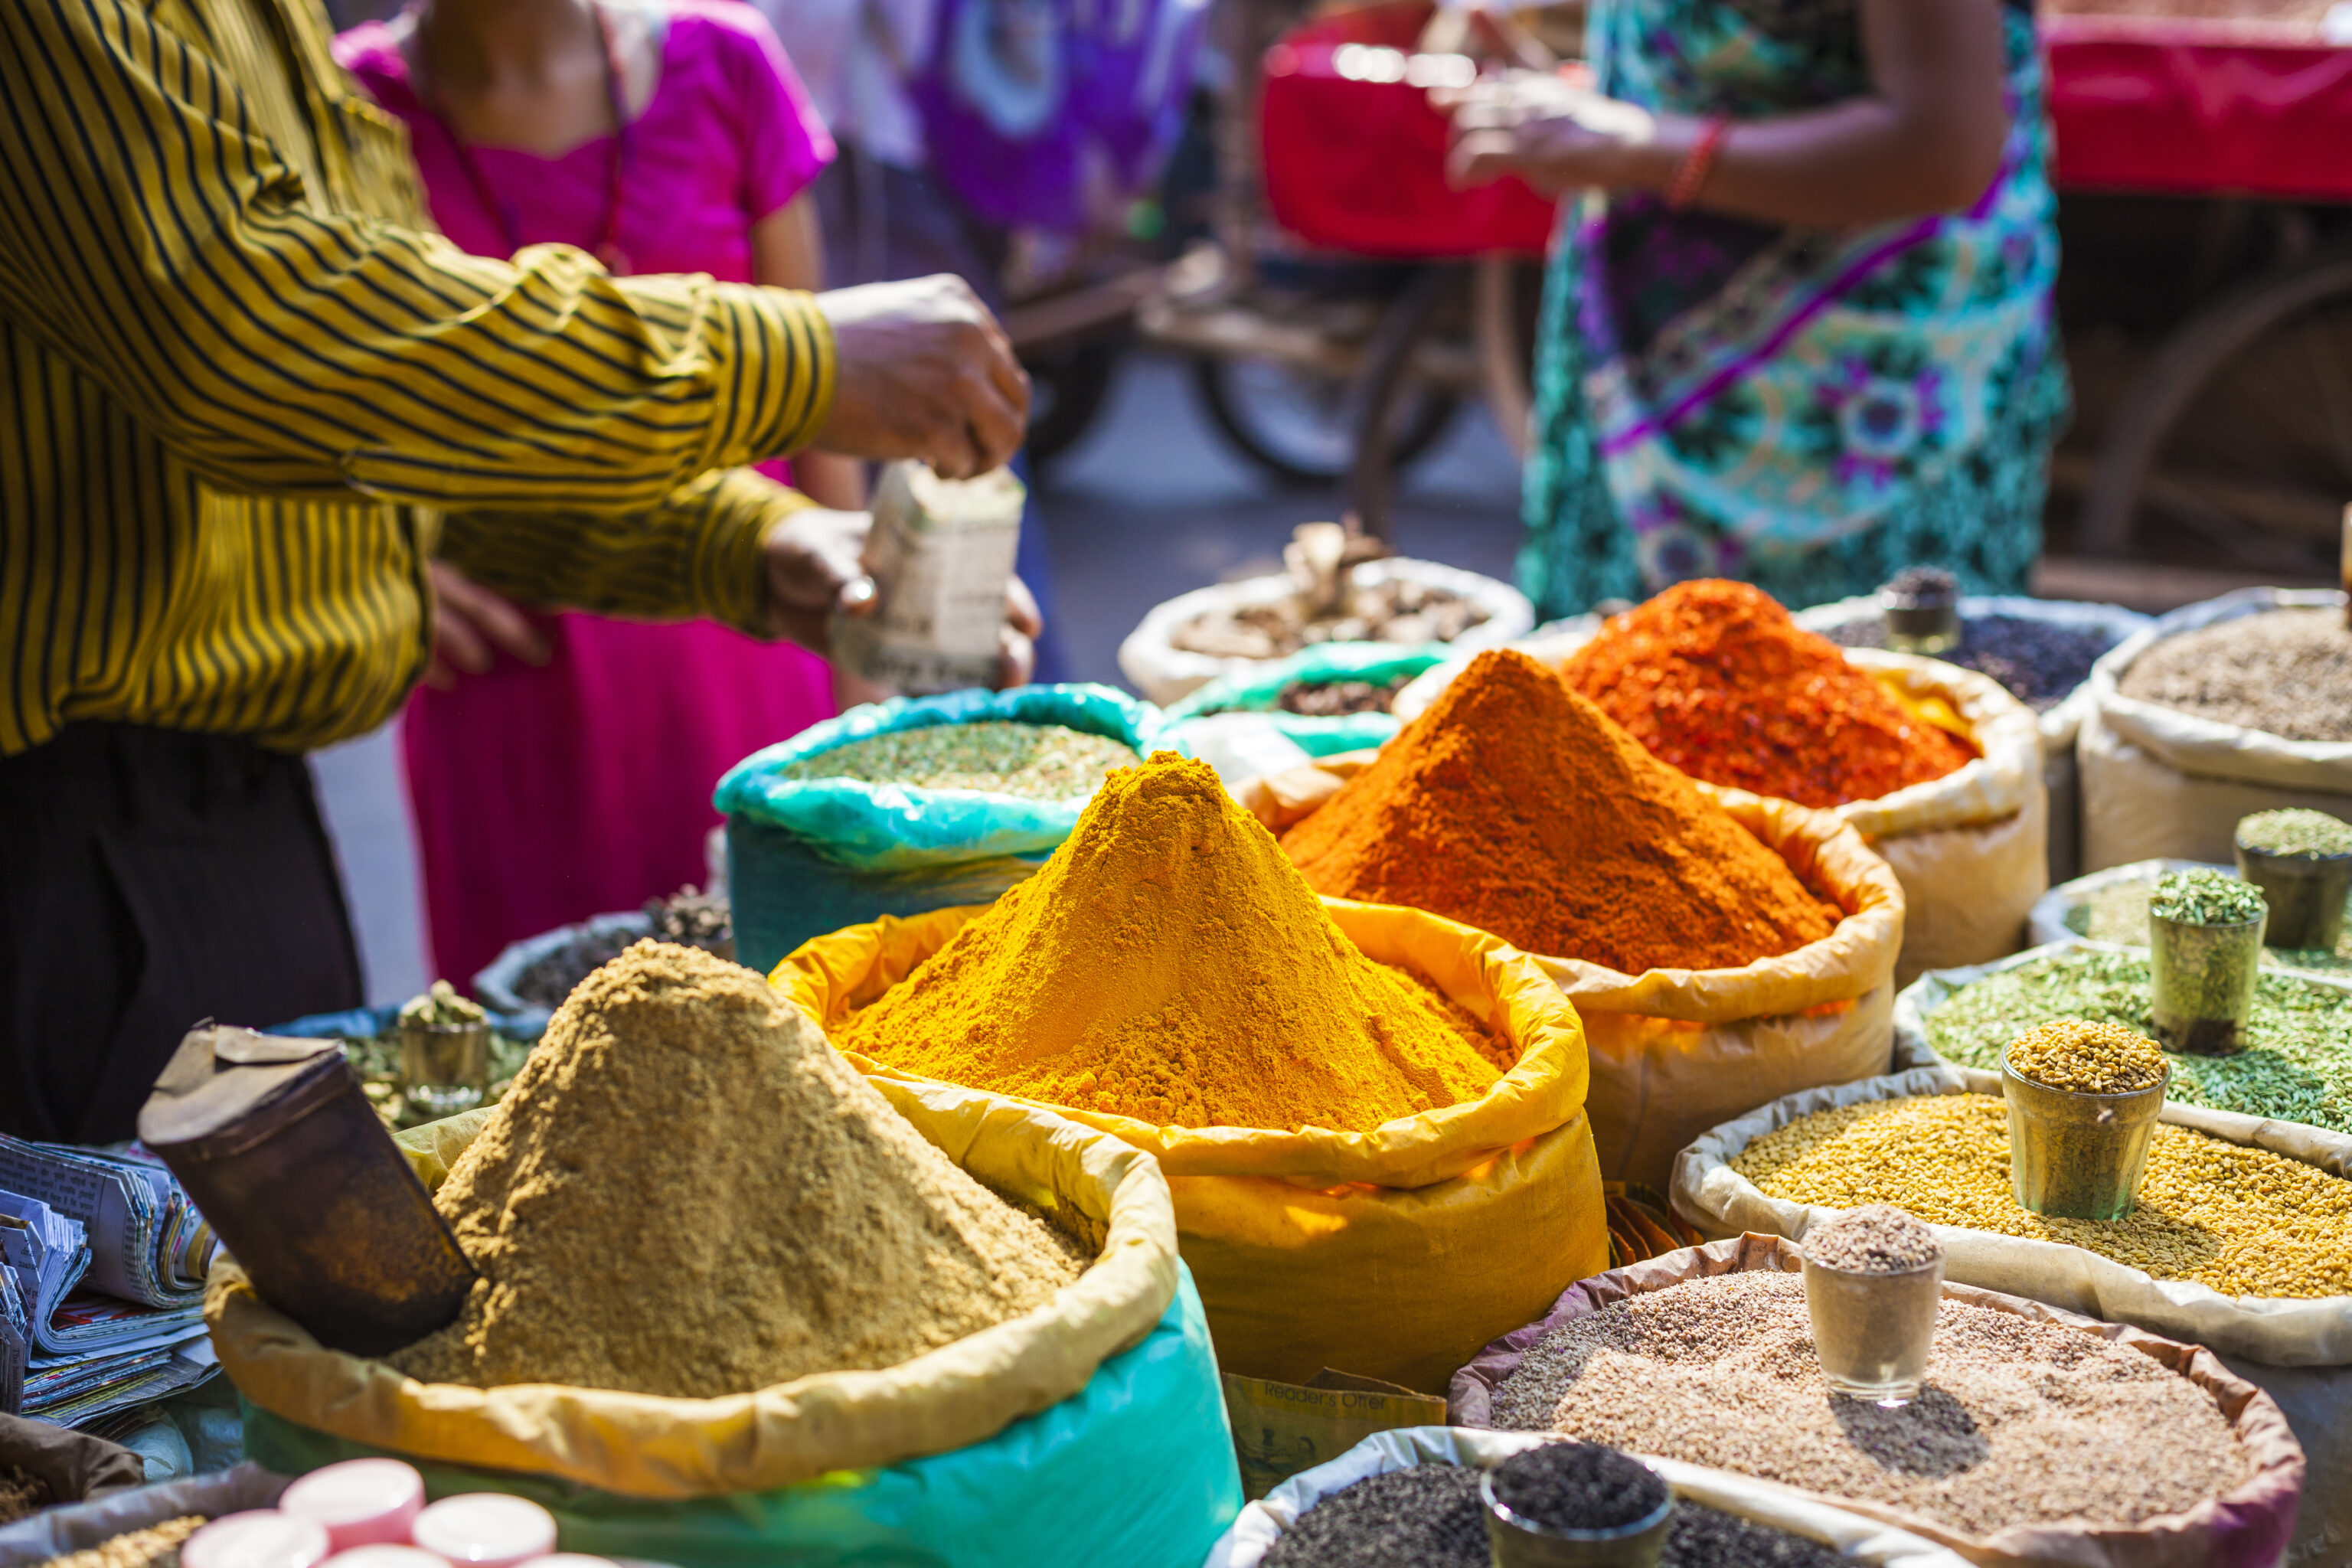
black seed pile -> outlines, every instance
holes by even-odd
[[[1964,618],[1959,646],[1937,657],[1944,660],[1990,676],[2039,713],[2053,707],[2087,679],[2092,664],[2118,641],[2105,630],[2092,626],[2074,627],[2016,616],[1990,616]],[[1885,647],[1885,629],[1882,616],[1871,616],[1835,626],[1822,635],[1843,647]]]
[[[1489,1568],[1490,1552],[1479,1491],[1480,1472],[1469,1467],[1430,1464],[1367,1478],[1325,1498],[1280,1536],[1263,1560],[1264,1568]]]
[[[1847,1562],[1835,1549],[1807,1538],[1752,1522],[1685,1500],[1676,1506],[1661,1557],[1661,1568],[1832,1568]]]
[[[1612,1447],[1574,1441],[1546,1444],[1514,1456],[1494,1468],[1493,1483],[1496,1500],[1514,1513],[1534,1523],[1555,1530],[1606,1531],[1632,1524],[1655,1510],[1668,1497],[1667,1486],[1656,1473]]]

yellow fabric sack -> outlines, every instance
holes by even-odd
[[[1722,970],[1655,969],[1635,977],[1564,954],[1532,959],[1573,1003],[1586,1031],[1592,1081],[1587,1102],[1604,1176],[1664,1190],[1678,1150],[1717,1121],[1794,1091],[1885,1073],[1891,1055],[1894,973],[1906,924],[1906,891],[1888,865],[1835,815],[1694,780],[1698,789],[1789,863],[1797,875],[1844,911],[1830,936],[1786,954]],[[1365,751],[1328,758],[1317,764],[1244,783],[1235,792],[1242,805],[1277,835],[1310,815],[1378,753]]]
[[[1537,1312],[1571,1281],[1605,1266],[1608,1247],[1601,1179],[1584,1106],[1588,1079],[1585,1036],[1576,1012],[1534,962],[1496,939],[1423,912],[1324,900],[1324,908],[1367,957],[1422,973],[1518,1048],[1517,1066],[1480,1100],[1391,1121],[1371,1132],[1160,1127],[1121,1116],[1059,1107],[1054,1110],[1156,1154],[1173,1195],[1180,1247],[1200,1290],[1223,1371],[1302,1384],[1326,1366],[1433,1393],[1476,1347]],[[964,908],[856,926],[805,944],[777,967],[771,982],[829,1031],[908,974],[983,909]],[[925,1082],[868,1058],[847,1054],[879,1082]]]
[[[699,1401],[541,1384],[491,1388],[423,1384],[380,1363],[328,1349],[259,1298],[233,1262],[216,1263],[208,1283],[205,1313],[221,1363],[242,1394],[265,1410],[320,1432],[431,1460],[568,1479],[609,1492],[656,1500],[773,1490],[835,1470],[866,1468],[966,1447],[1080,1391],[1105,1360],[1150,1335],[1178,1290],[1175,1221],[1167,1185],[1150,1157],[1105,1133],[1004,1098],[935,1083],[877,1082],[877,1089],[934,1144],[982,1183],[1049,1210],[1103,1243],[1097,1262],[1045,1306],[889,1369],[813,1374],[756,1392]],[[413,1166],[435,1188],[490,1113],[484,1110],[431,1125],[402,1137]]]

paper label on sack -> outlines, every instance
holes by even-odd
[[[1337,1458],[1373,1433],[1405,1427],[1444,1424],[1446,1401],[1376,1380],[1325,1371],[1313,1382],[1334,1386],[1308,1386],[1226,1373],[1223,1380],[1246,1499],[1258,1499],[1290,1477]]]
[[[1009,470],[1000,469],[969,481],[944,480],[921,465],[900,461],[886,467],[877,488],[863,564],[876,584],[880,600],[872,615],[835,620],[834,656],[856,676],[903,693],[927,694],[991,684],[996,677],[1005,592],[1017,551],[1025,489]]]

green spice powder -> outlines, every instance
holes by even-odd
[[[2352,993],[2281,973],[2263,972],[2244,1032],[2247,1048],[2232,1056],[2214,1058],[2168,1053],[2173,1074],[2166,1098],[2181,1103],[2301,1122],[2352,1134]],[[2074,950],[2029,963],[1957,990],[1927,1016],[1925,1032],[1933,1049],[1952,1062],[1998,1071],[2001,1054],[2021,1033],[2056,1017],[2074,1017],[2116,1024],[2143,1035],[2152,1034],[2149,958],[2147,953]]]
[[[991,721],[898,731],[851,742],[792,763],[779,776],[794,781],[837,778],[929,788],[978,790],[1042,800],[1082,799],[1094,794],[1112,769],[1138,764],[1139,753],[1118,740],[1058,725]]]
[[[2166,874],[2158,883],[2148,909],[2152,915],[2180,923],[2206,926],[2243,924],[2261,918],[2267,909],[2263,894],[2253,884],[2218,871],[2200,868]]]
[[[2235,843],[2246,849],[2273,856],[2316,858],[2352,854],[2352,826],[2324,812],[2305,808],[2286,808],[2253,814],[2239,821]]]

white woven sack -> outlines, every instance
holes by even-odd
[[[1265,660],[1200,654],[1172,646],[1174,628],[1210,610],[1274,604],[1294,595],[1297,586],[1286,574],[1277,574],[1196,589],[1161,603],[1150,610],[1119,647],[1118,662],[1127,681],[1149,701],[1166,707],[1213,679],[1229,677],[1244,679]],[[1467,650],[1498,647],[1526,635],[1535,623],[1532,605],[1515,587],[1485,575],[1426,561],[1393,557],[1352,567],[1353,582],[1360,587],[1400,579],[1452,591],[1485,610],[1487,619],[1466,632],[1451,646]]]
[[[2222,862],[2231,860],[2234,824],[2244,815],[2279,807],[2307,806],[2352,818],[2352,742],[2303,742],[2124,697],[2119,685],[2134,661],[2160,639],[2221,622],[2280,608],[2341,608],[2346,596],[2338,591],[2251,588],[2181,608],[2160,617],[2097,661],[2089,684],[2090,707],[2077,742],[2084,814],[2084,869],[2097,870],[2131,861],[2166,858]]]
[[[2352,1297],[2288,1299],[2228,1298],[2201,1284],[2159,1279],[2102,1255],[2064,1244],[1937,1225],[1933,1227],[1947,1249],[1947,1279],[2032,1300],[2207,1346],[2234,1372],[2276,1397],[2311,1464],[2301,1519],[2285,1561],[2292,1564],[2338,1563],[2352,1542]],[[1801,1240],[1807,1230],[1840,1211],[1767,1196],[1728,1163],[1757,1139],[1817,1111],[1901,1096],[2000,1092],[1999,1075],[1933,1060],[1918,1031],[1922,993],[1934,1000],[2001,965],[1929,977],[1904,994],[1910,1036],[1896,1061],[1927,1059],[1927,1064],[1876,1079],[1792,1094],[1708,1131],[1678,1155],[1671,1190],[1675,1212],[1712,1239],[1754,1232]],[[2160,1119],[2241,1144],[2268,1149],[2343,1176],[2352,1176],[2352,1138],[2302,1125],[2168,1103]]]
[[[1260,1501],[1250,1503],[1209,1554],[1203,1568],[1257,1568],[1280,1535],[1323,1498],[1371,1476],[1433,1463],[1488,1468],[1511,1456],[1554,1439],[1543,1434],[1424,1426],[1375,1434],[1337,1458],[1291,1478]],[[1893,1526],[1850,1513],[1782,1487],[1734,1473],[1646,1456],[1679,1497],[1751,1521],[1827,1543],[1851,1563],[1884,1568],[1964,1568],[1967,1560],[1953,1551]]]
[[[1928,969],[1984,961],[2013,952],[2021,942],[2029,911],[2047,888],[2048,793],[2042,782],[2042,735],[2034,713],[1990,678],[1936,660],[1872,649],[1848,649],[1849,661],[1912,696],[1944,700],[1969,725],[1980,755],[1945,777],[1835,808],[1893,867],[1907,899],[1905,942],[1895,973],[1899,985]],[[1598,617],[1586,616],[1553,624],[1514,647],[1555,669],[1598,631]],[[1465,654],[1432,668],[1401,691],[1392,709],[1406,722],[1417,716],[1471,661]]]

